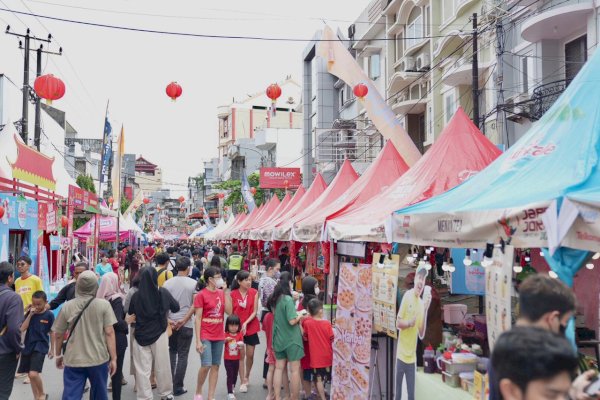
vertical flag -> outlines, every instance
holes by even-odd
[[[112,183],[112,192],[114,201],[113,204],[113,209],[120,209],[122,191],[121,172],[123,164],[124,148],[124,130],[123,125],[117,141],[117,148],[115,153],[115,157],[112,171],[112,175],[111,179]]]
[[[252,212],[256,206],[254,200],[254,199],[250,191],[250,185],[248,181],[245,169],[244,168],[242,176],[241,189],[242,195],[248,207],[249,212]]]
[[[101,164],[100,185],[105,181],[108,177],[110,162],[112,155],[112,128],[110,123],[108,119],[108,105],[107,108],[107,112],[105,118],[103,138],[103,146]],[[102,193],[99,194],[102,195]]]

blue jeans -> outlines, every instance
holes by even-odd
[[[63,377],[64,390],[62,400],[81,400],[83,396],[86,380],[90,380],[90,398],[97,400],[108,400],[107,385],[109,366],[108,362],[97,366],[80,368],[72,367],[65,367]]]
[[[218,366],[221,364],[221,360],[223,356],[224,341],[201,340],[204,346],[204,350],[201,354],[201,367]]]

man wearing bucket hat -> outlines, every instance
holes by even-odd
[[[414,400],[415,392],[415,383],[416,361],[417,338],[423,339],[426,331],[426,318],[429,306],[431,302],[431,287],[426,285],[426,280],[428,273],[425,264],[419,264],[415,273],[414,284],[414,288],[409,290],[404,294],[397,317],[396,325],[399,330],[398,338],[396,368],[396,399],[402,399],[402,389],[404,376],[406,376],[408,400]]]

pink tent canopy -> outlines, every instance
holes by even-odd
[[[292,200],[292,198],[289,193],[286,193],[283,199],[277,208],[270,216],[266,216],[262,221],[255,223],[253,227],[244,232],[245,238],[255,240],[257,240],[253,232],[262,227],[269,226],[271,222],[278,218],[284,212],[285,212]]]
[[[409,169],[392,142],[388,140],[385,145],[374,161],[360,178],[359,178],[339,197],[330,202],[303,214],[294,224],[292,235],[294,240],[302,242],[316,242],[321,240],[322,229],[326,220],[334,217],[353,205],[359,205],[365,203],[378,194]]]
[[[292,218],[314,202],[318,198],[322,195],[323,192],[327,189],[327,185],[321,174],[317,173],[310,187],[293,208],[291,208],[275,222],[269,233],[269,240],[274,240],[285,241],[289,240],[289,230],[287,237],[286,237],[283,231],[280,239],[278,227],[283,226],[287,220]]]
[[[355,205],[348,208],[327,222],[327,231],[329,238],[339,240],[379,242],[383,243],[388,242],[385,232],[385,226],[393,211],[440,194],[458,185],[486,167],[501,154],[500,150],[480,132],[463,110],[459,108],[439,138],[418,162],[408,171],[381,193],[362,205]]]
[[[100,220],[99,239],[103,241],[110,242],[116,240],[117,224],[116,217],[101,216]],[[80,239],[85,240],[91,236],[95,226],[95,221],[92,217],[88,222],[78,229],[73,232],[76,237]],[[125,230],[120,230],[119,235],[119,240],[126,240],[129,236],[129,232]],[[121,229],[126,226],[122,218],[120,222],[121,226]]]
[[[290,210],[293,210],[307,192],[304,186],[300,186],[289,203],[281,212],[281,213],[268,221],[261,227],[254,229],[250,232],[250,239],[255,240],[270,241],[272,236],[272,231],[273,227],[280,223]]]
[[[242,225],[247,217],[249,216],[249,214],[243,213],[237,215],[235,220],[233,224],[229,227],[216,236],[216,239],[227,239],[229,238],[229,234],[234,231],[237,227]]]
[[[273,240],[286,241],[292,240],[291,234],[292,228],[294,223],[310,215],[311,213],[316,212],[339,197],[358,179],[358,175],[348,160],[345,160],[336,176],[324,192],[316,199],[312,202],[308,203],[293,216],[285,216],[285,220],[275,228],[273,235]]]
[[[279,206],[280,206],[281,202],[277,196],[273,196],[267,203],[260,215],[259,215],[250,223],[245,226],[244,229],[239,232],[238,237],[241,239],[248,239],[249,230],[261,225],[262,223],[273,215]]]

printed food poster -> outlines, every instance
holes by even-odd
[[[396,319],[397,287],[400,262],[400,255],[394,254],[390,257],[379,253],[373,253],[372,277],[373,311],[374,329],[378,332],[383,332],[393,338],[397,338]]]
[[[494,248],[493,258],[493,262],[491,266],[486,267],[486,311],[488,338],[490,350],[492,350],[496,341],[501,333],[511,328],[511,303],[512,281],[512,268],[514,253],[514,247],[505,245],[504,254],[500,248]]]
[[[368,399],[369,385],[369,372],[371,353],[372,311],[372,266],[368,264],[360,264],[340,263],[336,318],[333,348],[334,353],[332,377],[332,400],[359,400]]]

